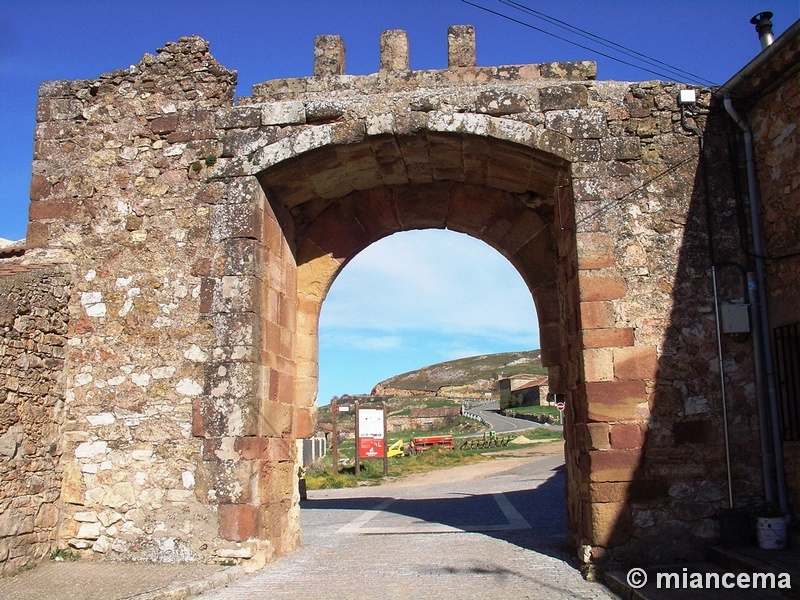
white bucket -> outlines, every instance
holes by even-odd
[[[784,517],[759,517],[757,520],[757,537],[759,547],[763,549],[784,549],[787,545],[787,519]]]

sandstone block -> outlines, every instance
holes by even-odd
[[[615,262],[614,254],[615,242],[613,237],[605,234],[589,233],[581,233],[576,236],[577,240],[578,260],[578,266],[580,270],[599,269],[614,266]]]
[[[241,106],[236,106],[222,110],[217,113],[216,120],[217,126],[222,129],[240,129],[258,127],[261,123],[261,112],[257,107]]]
[[[607,450],[609,447],[609,425],[606,423],[586,423],[579,426],[585,433],[585,442],[586,450]]]
[[[658,360],[657,349],[652,346],[631,346],[627,347],[618,347],[613,349],[614,363],[614,373],[616,378],[620,380],[656,380],[658,372]]]
[[[38,201],[46,198],[53,192],[53,187],[47,179],[46,177],[34,174],[31,178],[30,191],[29,195],[31,201]]]
[[[492,90],[480,94],[476,101],[476,108],[479,113],[495,116],[501,116],[523,112],[527,109],[528,101],[524,96],[517,94]]]
[[[540,147],[544,150],[562,158],[569,159],[572,157],[572,141],[569,136],[555,131],[545,130],[538,137]]]
[[[25,246],[29,249],[46,247],[49,244],[51,229],[48,223],[37,221],[29,221],[28,223],[25,241]]]
[[[210,218],[212,225],[212,240],[216,242],[233,238],[244,238],[261,240],[263,225],[263,211],[256,203],[245,202],[241,203],[234,203],[222,204],[212,207]]]
[[[199,501],[210,504],[248,504],[254,500],[253,492],[258,476],[256,470],[256,461],[238,460],[200,460],[196,473],[195,493]]]
[[[194,398],[192,401],[192,435],[195,437],[201,437],[205,436],[203,413],[203,400],[199,398]]]
[[[625,297],[627,293],[627,284],[624,278],[616,276],[609,276],[589,275],[584,272],[579,275],[579,282],[580,298],[582,302],[592,302],[614,300],[620,299]]]
[[[611,502],[607,503],[591,503],[591,541],[592,545],[611,548],[627,541],[630,537],[632,526],[630,507],[627,502]]]
[[[308,408],[300,408],[297,412],[296,419],[295,432],[296,438],[308,438],[314,435],[316,428],[316,411],[315,407],[310,407]]]
[[[640,474],[642,467],[643,451],[639,449],[635,450],[619,450],[611,449],[605,450],[591,451],[582,455],[581,459],[582,471],[590,473],[589,481],[594,482],[631,482]]]
[[[583,351],[584,367],[584,377],[586,382],[611,381],[614,379],[614,363],[612,350],[608,348],[599,348],[597,349],[587,349]]]
[[[153,132],[160,135],[172,133],[178,128],[178,114],[165,115],[167,116],[158,117],[150,121],[150,127]]]
[[[291,445],[288,440],[284,438],[264,437],[240,437],[235,440],[234,445],[234,449],[238,452],[242,459],[251,460],[286,461],[292,460],[292,454]]]
[[[647,401],[647,395],[644,382],[638,381],[625,382],[612,381],[608,382],[593,382],[585,384],[587,399],[587,412],[588,420],[601,422],[610,421],[622,421],[634,419],[638,417],[636,410],[638,405]]]
[[[595,348],[612,348],[632,346],[636,342],[633,328],[615,328],[613,329],[588,329],[583,331],[583,342],[584,348],[590,349]]]
[[[41,529],[50,529],[55,527],[59,524],[60,518],[60,510],[53,504],[44,504],[40,506],[35,519],[35,527]]]
[[[259,529],[259,511],[257,506],[242,504],[222,504],[218,507],[219,521],[219,534],[223,539],[231,541],[244,541],[248,539],[258,537]]]
[[[262,403],[262,409],[259,415],[259,431],[261,435],[269,437],[282,437],[291,434],[293,430],[294,418],[294,410],[292,406],[281,402],[268,401]]]
[[[577,163],[587,163],[587,167],[596,169],[595,163],[600,159],[600,145],[598,140],[575,140],[572,145],[573,152],[572,159]],[[577,176],[580,173],[577,173],[578,165],[573,165],[573,174]]]
[[[646,428],[643,424],[637,423],[615,423],[610,426],[610,441],[612,449],[635,449],[644,447],[646,439]]]
[[[572,139],[588,138],[593,139],[603,138],[607,133],[606,117],[602,111],[591,109],[584,110],[574,109],[548,111],[545,115],[545,123],[549,129],[563,134]]]
[[[29,209],[29,219],[33,221],[56,219],[69,219],[75,216],[77,212],[77,207],[76,203],[71,201],[49,200],[40,200],[31,202]]]
[[[596,302],[580,302],[581,320],[581,325],[584,330],[589,329],[613,329],[615,324],[614,317],[614,306],[612,302],[608,301],[600,301]]]
[[[589,484],[589,491],[588,498],[591,503],[628,503],[630,500],[630,492],[631,482],[593,482]]]
[[[297,478],[296,467],[293,461],[289,462],[263,462],[261,466],[259,481],[260,497],[269,498],[274,502],[285,501],[291,502],[297,488]]]

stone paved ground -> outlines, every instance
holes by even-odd
[[[563,543],[565,533],[562,456],[553,455],[531,460],[508,460],[500,470],[497,463],[447,471],[415,481],[370,488],[310,492],[302,510],[303,548],[250,576],[200,596],[205,600],[227,600],[261,598],[350,599],[401,597],[419,599],[435,598],[552,599],[605,599],[618,598],[601,585],[583,580]]]
[[[422,600],[429,598],[556,599],[609,599],[618,598],[601,585],[584,581],[563,542],[565,527],[561,445],[551,445],[550,455],[545,448],[528,450],[539,456],[496,461],[429,474],[381,487],[309,492],[310,500],[302,504],[304,547],[251,575],[244,575],[240,569],[205,565],[166,565],[90,561],[62,562],[45,561],[33,570],[0,579],[0,600],[176,600],[199,595],[204,600],[283,598],[313,600],[322,598],[353,599],[400,596]]]
[[[161,600],[182,598],[191,593],[198,593],[210,587],[220,585],[239,573],[220,566],[183,564],[173,565],[138,563],[112,563],[88,560],[59,562],[45,561],[34,569],[9,577],[0,578],[0,599],[5,600]]]

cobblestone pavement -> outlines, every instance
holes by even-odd
[[[302,510],[303,547],[297,552],[227,586],[202,594],[202,600],[227,600],[260,598],[347,599],[406,597],[415,599],[470,598],[516,599],[617,599],[604,585],[584,581],[564,544],[565,530],[562,459],[561,455],[524,460],[509,459],[498,471],[498,463],[452,470],[431,478],[377,487],[310,492]]]
[[[174,600],[218,586],[238,575],[239,570],[210,565],[180,564],[120,563],[82,560],[58,562],[45,561],[32,570],[25,571],[14,576],[0,578],[0,599],[7,600]]]

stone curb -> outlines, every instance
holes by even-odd
[[[608,589],[619,596],[621,600],[648,600],[647,596],[643,595],[641,591],[632,589],[625,580],[626,572],[622,571],[603,571],[601,577],[601,581]]]
[[[147,592],[126,598],[120,600],[182,600],[196,596],[200,594],[228,584],[248,574],[248,571],[240,567],[233,567],[196,581],[179,583],[166,589]]]

